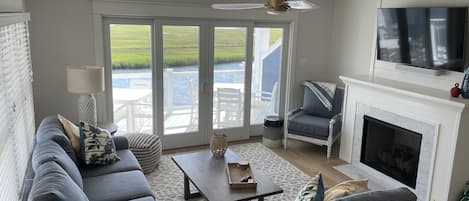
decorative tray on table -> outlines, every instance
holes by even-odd
[[[253,173],[249,163],[247,162],[240,162],[238,163],[227,163],[227,168],[228,181],[231,188],[254,188],[254,190],[257,186],[257,181],[256,181]]]

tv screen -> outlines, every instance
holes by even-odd
[[[463,72],[465,63],[465,53],[464,55],[467,13],[467,8],[385,8],[378,10],[378,42],[378,46],[377,59],[380,60],[404,64],[417,67],[436,69],[440,69]]]

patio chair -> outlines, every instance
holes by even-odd
[[[217,123],[219,128],[233,127],[242,125],[243,109],[243,103],[242,94],[239,89],[227,88],[217,88]]]
[[[272,92],[264,91],[254,91],[251,97],[252,100],[251,105],[252,110],[251,111],[251,122],[260,123],[258,122],[263,122],[265,117],[268,115],[276,115],[280,112],[278,111],[279,105],[279,83],[275,82],[272,89]]]
[[[337,87],[334,97],[332,111],[330,111],[324,106],[313,92],[306,87],[305,87],[302,107],[296,109],[289,113],[288,117],[287,130],[288,132],[285,136],[284,148],[287,149],[287,139],[294,139],[319,145],[327,146],[327,158],[330,158],[334,142],[339,138],[342,124],[342,105],[344,93],[344,89]]]

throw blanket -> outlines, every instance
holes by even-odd
[[[318,98],[325,107],[330,111],[332,111],[332,107],[334,95],[335,95],[336,85],[335,83],[321,82],[308,81],[304,81],[304,86],[311,90]]]

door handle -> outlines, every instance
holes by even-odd
[[[203,81],[202,84],[202,88],[201,93],[206,93],[208,91],[208,87],[209,85],[208,81]]]

